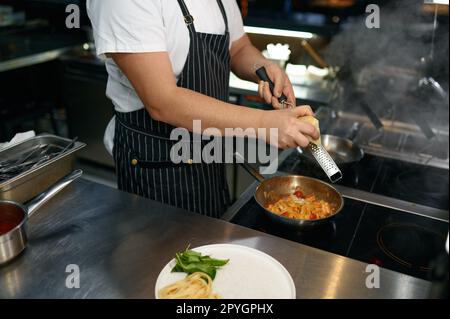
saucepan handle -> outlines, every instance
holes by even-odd
[[[246,171],[260,182],[262,182],[265,180],[264,176],[261,175],[258,170],[254,168],[246,162],[245,158],[239,153],[235,151],[234,156],[235,158],[237,163],[239,163]]]
[[[33,213],[54,196],[72,182],[78,178],[83,174],[83,170],[75,170],[58,181],[52,186],[48,189],[27,203],[28,213],[29,218]]]

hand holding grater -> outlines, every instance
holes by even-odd
[[[337,165],[330,155],[322,145],[317,145],[313,143],[309,143],[308,149],[312,154],[316,160],[328,177],[332,183],[339,181],[343,177],[342,173]],[[265,68],[266,67],[261,67],[256,70],[257,76],[263,81],[268,82],[271,91],[273,94],[274,84],[270,79]],[[296,107],[288,102],[286,97],[283,93],[278,100],[283,107]]]
[[[273,96],[274,88],[274,84],[270,79],[264,66],[262,66],[255,71],[257,75],[261,81],[268,82],[270,90]],[[278,99],[279,102],[282,106],[282,108],[291,107],[295,107],[295,105],[293,105],[289,102],[288,101],[287,97],[282,93],[280,97]]]

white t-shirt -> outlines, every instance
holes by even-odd
[[[126,77],[112,59],[106,58],[105,54],[118,52],[125,53],[160,52],[168,52],[172,65],[174,76],[177,80],[181,73],[188,55],[190,42],[189,33],[177,0],[87,0],[87,11],[92,24],[97,53],[101,57],[105,59],[106,67],[109,76],[106,93],[111,100],[116,110],[120,112],[128,112],[138,110],[144,107],[136,92]],[[220,10],[216,0],[183,0],[194,18],[194,25],[197,32],[220,34],[225,33],[225,24]],[[236,0],[222,0],[227,16],[231,41],[229,46],[244,35],[242,18]],[[111,153],[113,142],[115,120],[113,118],[106,129],[104,142],[107,149]]]

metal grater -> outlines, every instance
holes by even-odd
[[[343,177],[342,173],[337,165],[330,155],[323,146],[314,144],[315,143],[310,143],[308,147],[312,154],[316,160],[328,177],[332,183],[339,181]]]
[[[343,177],[342,173],[334,161],[326,150],[321,146],[310,143],[308,148],[311,152],[314,157],[319,164],[332,182],[335,183]],[[255,64],[255,69],[256,73],[260,80],[268,82],[272,95],[274,88],[274,84],[269,77],[264,66],[258,68]],[[281,104],[283,108],[289,107],[291,108],[295,106],[288,102],[286,97],[283,93],[282,96],[278,99]]]

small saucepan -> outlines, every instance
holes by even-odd
[[[69,184],[82,175],[82,170],[76,170],[61,179],[48,189],[30,201],[26,206],[16,202],[10,201],[0,201],[0,265],[4,264],[10,261],[20,254],[27,246],[26,226],[28,218],[50,199]]]

